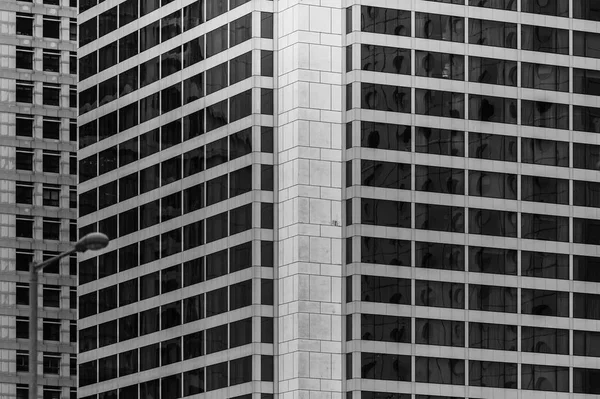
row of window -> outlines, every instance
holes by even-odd
[[[82,296],[80,300],[85,308],[82,308],[79,314],[80,318],[105,312],[149,298],[158,289],[157,285],[151,287],[153,275],[145,275],[140,280],[140,292],[138,297],[138,279],[132,279]],[[172,303],[151,309],[142,313],[145,323],[140,322],[146,334],[163,329],[167,329],[182,324],[181,317],[181,301]],[[252,280],[230,285],[230,311],[252,304]],[[203,318],[204,312],[204,307],[203,295],[189,299],[184,300],[184,323]],[[273,305],[273,281],[268,279],[261,279],[261,305]],[[44,297],[44,305],[48,304],[59,308],[60,286],[45,286]],[[170,286],[163,285],[163,292],[167,289],[171,291],[179,289],[181,285],[177,286],[175,281],[170,281]],[[218,272],[221,276],[227,274],[226,270]],[[71,302],[74,302],[73,295],[71,295]],[[200,281],[195,281],[191,284],[196,284]],[[197,315],[194,317],[188,316],[191,314]],[[166,270],[180,267],[176,266]],[[198,276],[192,276],[198,280]]]
[[[252,337],[252,319],[248,318],[237,321],[227,324],[208,329],[205,331],[199,330],[183,336],[184,360],[257,342],[266,343],[273,343],[273,317],[260,317],[260,337]],[[114,344],[120,341],[118,334],[117,321],[113,320],[99,325],[86,328],[79,331],[79,349],[80,353]],[[119,373],[119,377],[161,366],[160,356],[152,359],[147,359],[148,351],[157,352],[161,344],[156,343],[141,348],[139,356],[141,363],[137,370],[138,349],[129,350],[118,355],[121,359],[126,358],[129,365],[134,362],[136,369],[129,367],[123,367]],[[153,320],[152,316],[159,317],[159,308],[154,308],[140,313],[139,332],[140,336],[160,331],[165,321]],[[188,317],[203,318],[205,314],[197,315],[198,310],[189,310],[185,313]],[[169,313],[161,313],[172,321],[173,312]],[[168,341],[177,340],[180,346],[182,337],[177,337]],[[163,366],[170,363],[163,355]],[[183,301],[194,300],[194,296]],[[184,319],[184,323],[195,320]],[[196,306],[203,306],[202,302]],[[200,308],[201,313],[205,310]],[[125,360],[121,360],[122,365]]]
[[[85,56],[80,59],[80,77],[81,81],[136,55],[152,48],[182,33],[182,22],[181,11],[177,11],[140,29]],[[167,76],[177,70],[187,67],[235,46],[252,38],[252,14],[250,13],[188,42],[179,46],[163,54],[163,77]],[[97,20],[94,18],[80,25],[80,46],[96,40],[95,34]],[[272,13],[262,13],[261,14],[261,37],[273,39],[273,18]],[[196,15],[184,14],[184,25],[187,30],[197,21]],[[99,22],[99,29],[111,29],[109,25]],[[188,8],[203,3],[199,1]],[[189,23],[188,18],[194,21]]]
[[[521,0],[521,11],[523,12],[564,17],[569,17],[569,0]],[[600,21],[600,8],[594,0],[573,0],[573,18]],[[512,11],[517,11],[517,1],[511,0],[468,0],[465,5]],[[463,5],[465,4],[465,0],[426,0],[436,2]]]
[[[463,283],[439,281],[415,280],[414,300],[412,300],[411,279],[360,275],[360,297],[355,300],[369,302],[473,310],[491,312],[518,313],[519,302],[518,289],[514,287],[494,286],[469,284],[467,294]],[[520,314],[524,314],[540,316],[569,317],[569,292],[520,288]],[[593,294],[573,293],[573,318],[600,320],[600,295]],[[351,290],[349,289],[347,295],[347,302],[354,300]],[[352,277],[348,277],[348,289],[352,287]],[[468,308],[466,307],[465,298],[467,296]]]
[[[42,71],[49,72],[61,73],[61,56],[62,52],[60,50],[48,49],[40,49],[42,54]],[[17,46],[16,49],[16,68],[21,69],[34,70],[34,55],[35,49],[31,47]],[[69,56],[68,60],[65,60],[65,64],[68,61],[69,68],[68,73],[75,75],[77,74],[77,52],[69,52],[68,56]]]
[[[34,203],[34,197],[40,193],[35,190],[36,183],[24,181],[17,181],[15,187],[15,203],[33,205]],[[57,207],[61,207],[61,185],[48,183],[43,183],[41,194],[43,206]],[[68,192],[69,208],[73,209],[77,209],[77,191],[75,186],[68,186]],[[65,185],[65,191],[67,188]]]
[[[177,265],[164,269],[160,273],[156,272],[141,276],[139,280],[139,299],[142,300],[205,281],[250,267],[252,260],[252,242],[247,242],[185,262],[181,265]],[[80,262],[79,284],[83,284],[115,274],[117,270],[118,259],[117,250],[115,250]],[[273,267],[273,241],[260,241],[260,258],[262,267]],[[127,293],[129,297],[124,297],[119,300],[120,307],[132,302],[126,298],[134,297],[138,300],[138,283],[136,279],[119,284],[123,293],[128,286],[132,291]],[[126,270],[132,266],[129,265],[120,265],[120,271]]]
[[[60,33],[61,29],[61,17],[53,15],[48,15],[46,14],[42,16],[42,38],[61,39]],[[16,35],[34,36],[34,14],[21,12],[16,12]],[[69,41],[77,41],[77,22],[76,18],[69,18]]]
[[[15,252],[15,267],[16,271],[29,272],[30,263],[34,260],[34,250],[22,249],[18,248]],[[77,258],[75,254],[65,259],[68,264],[68,275],[73,276],[77,276]],[[46,274],[60,274],[60,262],[57,262],[42,269],[41,273]],[[41,259],[44,261],[59,254],[61,252],[51,251],[43,251]]]
[[[470,94],[415,88],[415,100],[414,113],[420,115],[465,119],[489,122],[512,124],[518,124],[518,99],[498,97],[484,95]],[[361,83],[361,102],[360,107],[364,109],[393,112],[412,113],[411,87],[405,87],[366,83]],[[549,102],[527,100],[523,99],[520,103],[521,113],[521,125],[528,126],[569,130],[570,109],[569,105]],[[596,108],[573,105],[573,130],[596,133],[600,132],[600,109]],[[348,84],[347,89],[347,109],[352,109],[352,84]],[[468,97],[469,113],[465,115],[465,102]]]
[[[260,369],[261,375],[257,376],[259,370],[253,367],[253,357],[249,356],[199,368],[149,381],[133,385],[118,389],[119,398],[151,398],[174,399],[202,393],[250,382],[255,378],[264,381],[273,381],[273,356],[261,355],[260,360],[261,365]],[[101,360],[80,364],[80,387],[95,383],[116,374],[116,359],[111,363],[112,359],[108,360]],[[117,389],[99,394],[102,399],[117,399]],[[253,396],[249,394],[238,398],[248,399]],[[96,399],[96,394],[82,399]],[[263,398],[273,398],[272,394],[263,395]]]
[[[518,251],[513,249],[494,248],[473,246],[467,246],[434,242],[416,242],[415,246],[415,267],[445,270],[465,271],[465,259],[471,272],[501,274],[506,275],[517,275],[518,263],[520,258],[520,276],[560,279],[569,280],[569,269],[573,270],[572,279],[576,281],[600,282],[600,258],[580,255],[573,255],[572,268],[569,264],[569,255],[549,252]],[[412,250],[410,241],[361,236],[360,241],[360,255],[356,255],[356,262],[389,265],[408,266],[412,264],[411,258]],[[351,263],[353,259],[352,252],[352,239],[350,238],[347,245],[347,263]]]
[[[43,399],[61,399],[62,387],[57,386],[43,385]],[[29,399],[29,389],[27,384],[16,384],[16,399]],[[70,388],[69,392],[69,399],[77,399],[77,388]],[[28,0],[21,0],[26,1]]]
[[[61,84],[46,82],[42,82],[42,104],[52,106],[63,106],[61,103]],[[34,103],[34,88],[35,84],[33,81],[21,80],[16,80],[15,87],[16,97],[15,95],[16,102],[32,104]],[[69,88],[68,107],[73,108],[77,108],[77,87],[74,85],[70,85]]]
[[[61,285],[56,285],[44,284],[42,294],[42,306],[49,308],[61,308]],[[17,305],[29,305],[29,285],[25,283],[16,283],[16,289],[15,296]],[[69,309],[77,309],[77,293],[75,287],[69,287]]]
[[[468,143],[465,137],[466,133],[461,131],[416,126],[415,131],[415,152],[422,153],[465,157],[467,152],[469,157],[474,158],[512,162],[564,167],[569,167],[569,143],[535,138],[510,136],[482,133],[468,132]],[[352,138],[352,121],[346,124],[346,149],[356,146],[399,151],[411,151],[412,126],[360,121],[360,141],[355,144]],[[574,168],[597,170],[596,165],[600,160],[600,146],[573,143]],[[518,144],[519,140],[521,147],[520,159],[518,159]]]
[[[139,253],[138,249],[138,242],[119,249],[119,259],[120,271],[157,260],[225,237],[234,235],[252,228],[252,207],[250,203],[210,217],[205,220],[198,220],[183,227],[183,234],[180,227],[144,240],[139,243]],[[101,231],[113,238],[117,237],[117,219],[116,215],[80,229],[80,235],[83,236],[90,232]],[[129,229],[121,224],[120,229]],[[203,229],[206,224],[206,233]],[[120,220],[126,220],[122,216]],[[133,210],[137,213],[137,209]]]
[[[520,24],[521,42],[519,48],[517,44],[517,32],[519,24],[499,21],[468,18],[468,39],[467,43],[472,44],[525,50],[596,58],[600,58],[600,49],[598,45],[600,34],[591,32],[573,31],[573,44],[571,53],[569,43],[569,30],[542,26]],[[415,37],[436,40],[465,43],[465,17],[415,12]],[[361,6],[361,31],[366,32],[411,37],[411,11]],[[351,7],[347,13],[347,34],[353,31],[352,23]]]
[[[16,114],[15,119],[15,135],[18,137],[34,137],[34,127],[42,127],[42,139],[61,140],[62,126],[68,126],[69,132],[69,141],[73,142],[77,142],[77,124],[76,119],[69,119],[44,115],[35,122],[36,116],[29,114]]]
[[[247,281],[216,289],[206,293],[176,301],[162,306],[153,309],[140,313],[140,329],[138,329],[138,314],[129,315],[119,319],[119,343],[157,330],[159,325],[162,330],[201,319],[205,316],[209,317],[233,310],[252,305],[252,280]],[[79,320],[108,310],[107,305],[113,309],[117,307],[117,285],[99,291],[86,294],[79,297]],[[128,293],[121,293],[120,299],[132,300]],[[264,298],[272,303],[272,294],[270,298]],[[115,330],[117,321],[113,320]],[[107,299],[110,303],[102,303]],[[107,334],[99,333],[100,337]]]
[[[472,196],[536,202],[569,205],[569,180],[537,176],[521,175],[521,196],[517,197],[517,186],[519,178],[516,174],[476,171],[432,166],[416,165],[415,170],[415,191],[431,192]],[[362,199],[361,206],[361,219],[363,224],[371,224],[410,228],[411,211],[409,202],[404,202],[370,199]],[[572,205],[594,207],[600,207],[600,184],[586,181],[573,181],[573,188],[574,200]]]
[[[61,353],[53,352],[43,352],[43,374],[50,375],[60,375],[61,367],[64,364],[61,364]],[[29,372],[29,366],[28,351],[24,350],[16,350],[16,372]],[[77,366],[76,355],[71,355],[69,361],[69,376],[77,376]]]
[[[42,235],[42,240],[48,240],[61,241],[61,227],[62,221],[66,221],[65,219],[49,217],[43,217],[41,225]],[[15,226],[15,237],[20,238],[34,238],[34,233],[35,217],[27,215],[16,215]],[[68,240],[72,242],[77,242],[77,225],[76,220],[70,219],[68,222],[68,231],[64,232],[68,234]]]
[[[473,82],[517,87],[519,70],[519,62],[509,60],[475,57],[469,56],[466,73],[464,55],[416,50],[414,55],[415,75],[419,76],[464,81],[466,76],[468,81]],[[411,49],[361,44],[361,70],[407,75],[411,74]],[[521,87],[535,89],[569,92],[569,68],[553,65],[520,62],[521,82]],[[600,71],[583,69],[573,68],[573,93],[593,95],[600,95]],[[352,71],[352,46],[347,46],[347,72]]]
[[[252,89],[250,89],[185,116],[183,125],[184,131],[184,141],[191,138],[216,129],[235,121],[251,115],[253,109],[252,104]],[[106,137],[122,132],[148,120],[160,115],[154,114],[155,106],[148,106],[147,102],[159,101],[160,93],[156,93],[139,101],[139,108],[137,101],[118,110],[118,127],[110,125],[116,129],[108,131],[108,127],[102,127],[101,134]],[[273,89],[260,88],[261,108],[261,114],[273,115]],[[98,130],[95,121],[81,127],[81,135],[93,138]],[[166,90],[173,89],[176,93],[175,97],[170,97],[171,100],[176,99],[181,100],[181,85],[177,84]],[[164,128],[181,128],[181,121],[177,120]],[[116,113],[108,114],[106,119],[116,121]],[[181,103],[177,102],[177,108],[181,107]],[[99,118],[101,124],[104,118]],[[173,132],[176,136],[178,132]]]
[[[386,342],[411,343],[411,333],[413,323],[415,330],[415,343],[425,345],[465,347],[466,341],[466,332],[468,328],[468,347],[478,349],[512,351],[517,351],[520,343],[521,352],[570,355],[569,337],[570,331],[566,329],[561,329],[527,326],[522,326],[472,322],[448,320],[415,318],[372,314],[347,315],[347,328],[346,340],[361,339],[359,340]],[[585,331],[573,330],[573,356],[588,356],[597,357],[600,351],[596,343],[600,342],[600,333],[593,331]],[[360,318],[360,336],[352,336],[352,318]]]
[[[43,332],[42,339],[45,341],[50,341],[61,342],[61,319],[43,318],[42,330]],[[16,316],[16,338],[21,339],[29,339],[29,317]],[[77,343],[77,321],[71,320],[69,326],[69,343]]]
[[[141,100],[144,114],[140,116],[142,122],[148,120],[186,104],[225,88],[250,77],[252,73],[252,52],[249,52],[207,70],[159,91]],[[80,95],[80,112],[84,113],[117,99],[138,89],[138,82],[140,87],[158,81],[160,77],[160,70],[164,71],[166,67],[164,56],[160,64],[158,56],[142,64],[108,79],[97,86],[93,86],[83,91]],[[261,76],[273,76],[273,52],[262,50]],[[169,58],[169,63],[173,63],[173,58]]]
[[[36,158],[36,152],[38,156],[40,151],[33,148],[17,147],[15,154],[15,170],[34,171],[34,161]],[[42,171],[46,173],[61,173],[61,151],[49,150],[41,150]],[[75,152],[69,152],[69,175],[77,175],[77,156]]]
[[[570,386],[569,367],[468,360],[469,380],[465,381],[465,372],[468,361],[461,359],[425,357],[415,356],[415,382],[435,384],[467,385],[471,386],[510,389],[561,392],[569,392]],[[362,352],[355,355],[360,357],[361,373],[359,377],[352,374],[352,367],[347,375],[347,379],[356,378],[398,381],[411,381],[412,359],[410,355],[400,355]],[[573,368],[573,393],[579,393],[596,394],[600,393],[600,385],[597,381],[600,370],[580,368]],[[351,364],[353,354],[347,354],[347,363]],[[518,384],[519,373],[521,381],[520,388]]]
[[[518,212],[487,209],[468,208],[468,233],[473,234],[549,241],[568,242],[593,245],[600,245],[600,238],[593,233],[600,225],[600,220],[595,219],[573,218],[572,230],[573,234],[571,242],[569,237],[570,223],[569,218],[555,215],[521,213],[520,235],[518,235]],[[459,207],[418,203],[415,206],[415,228],[422,230],[465,233],[465,208]],[[398,212],[399,217],[395,220],[388,221],[380,217],[367,219],[367,224],[375,224],[377,219],[380,226],[409,227],[409,218],[403,217],[401,212]]]

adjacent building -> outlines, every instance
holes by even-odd
[[[350,399],[537,398],[590,397],[599,394],[600,234],[600,100],[600,6],[588,0],[300,1],[236,0],[136,1],[81,2],[79,22],[79,235],[98,230],[111,236],[111,245],[99,254],[83,254],[79,264],[79,397],[87,399],[140,398],[305,398]]]
[[[0,1],[0,72],[0,209],[0,222],[2,226],[0,237],[0,332],[0,397],[28,399],[29,285],[29,264],[33,261],[41,261],[68,249],[77,236],[77,157],[77,92],[77,19],[76,2],[67,0],[47,0],[43,1]],[[40,277],[39,293],[38,370],[38,392],[45,398],[76,398],[77,279],[77,258],[66,258],[58,265],[44,269]]]

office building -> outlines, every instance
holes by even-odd
[[[80,4],[79,163],[79,234],[99,229],[112,237],[111,246],[101,253],[81,256],[79,296],[79,396],[86,399],[131,398],[304,398],[351,399],[534,398],[592,397],[600,392],[598,352],[600,215],[599,148],[600,8],[588,0],[302,1],[109,1]]]
[[[77,231],[76,152],[77,130],[76,85],[77,51],[76,38],[77,34],[76,5],[72,0],[38,0],[34,1],[0,1],[0,50],[1,54],[0,101],[0,163],[1,173],[0,218],[2,226],[0,237],[0,286],[1,352],[0,397],[27,399],[29,380],[29,265],[31,261],[39,262],[70,248],[70,242],[76,239]],[[76,348],[77,260],[72,256],[40,273],[38,324],[38,392],[45,398],[76,398]]]

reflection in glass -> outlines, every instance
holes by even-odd
[[[481,323],[475,323],[471,322],[469,325],[469,348],[475,348],[496,350],[517,351],[517,325],[508,325]]]
[[[411,12],[397,9],[390,9],[367,6],[361,6],[361,29],[363,32],[367,32],[403,36],[411,36]]]
[[[363,44],[361,47],[361,66],[362,70],[399,74],[410,75],[411,56],[410,50],[392,47],[379,46]]]
[[[515,61],[487,58],[473,57],[469,57],[469,81],[473,82],[511,86],[517,87],[517,62]]]
[[[512,174],[478,171],[469,171],[469,195],[495,198],[512,199],[516,199],[517,189],[517,176]]]
[[[421,127],[416,127],[416,139],[415,148],[416,152],[441,155],[458,156],[464,156],[464,132],[460,131]]]
[[[565,92],[569,92],[569,68],[542,64],[535,64],[522,62],[521,67],[522,77],[521,81],[522,87],[545,90],[549,90]]]
[[[517,24],[499,21],[485,20],[469,18],[469,43],[473,44],[508,48],[517,49]]]
[[[417,89],[415,91],[415,113],[421,115],[425,115],[455,118],[464,118],[464,93],[457,93],[433,90]]]
[[[417,38],[422,38],[434,40],[440,40],[464,43],[464,17],[430,14],[417,12],[415,15],[415,33]]]
[[[415,56],[415,68],[417,76],[421,76],[457,80],[464,80],[464,56],[460,55],[434,52],[416,51]]]
[[[521,48],[525,50],[569,55],[569,31],[564,29],[559,29],[543,26],[521,25]]]

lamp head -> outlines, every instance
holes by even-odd
[[[75,248],[77,252],[84,252],[88,250],[96,251],[105,248],[109,242],[109,238],[105,234],[98,232],[94,232],[86,235],[82,238],[75,244]]]

